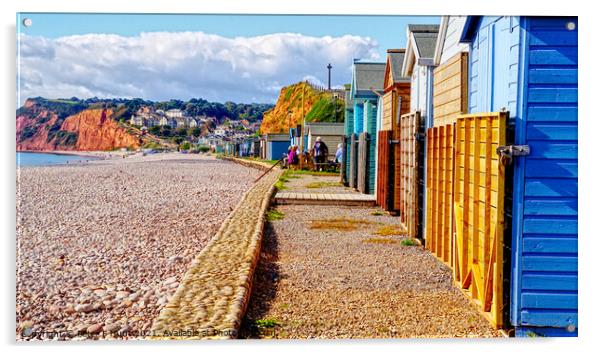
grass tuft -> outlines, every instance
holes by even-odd
[[[416,246],[419,244],[413,239],[409,239],[409,238],[401,241],[401,245],[406,246]]]
[[[340,176],[340,172],[317,171],[307,170],[296,170],[295,169],[294,174],[301,175],[324,176]]]
[[[373,211],[369,214],[376,216],[385,216],[389,214],[387,212],[376,210],[378,211]]]
[[[377,229],[374,233],[375,235],[384,236],[400,236],[405,234],[405,232],[400,226],[396,225],[386,225]]]
[[[276,319],[271,318],[267,318],[269,319],[261,319],[255,320],[255,324],[257,327],[264,328],[273,328],[279,325],[279,324]]]
[[[285,183],[290,181],[289,176],[291,175],[291,171],[289,170],[285,170],[281,175],[278,180],[274,185],[275,187],[278,191],[286,189],[288,189],[288,188],[285,184]]]
[[[273,221],[280,220],[284,218],[284,213],[281,212],[277,210],[271,209],[269,209],[266,213],[266,217],[268,221]]]
[[[340,182],[320,181],[322,182],[312,182],[304,186],[307,188],[312,189],[324,188],[331,187],[338,187],[342,186]]]
[[[380,244],[396,244],[397,242],[396,240],[383,238],[370,238],[362,240],[363,243]]]
[[[310,226],[311,229],[329,229],[341,231],[350,231],[357,230],[359,226],[369,225],[374,223],[369,221],[356,219],[344,218],[332,218],[334,219],[316,220],[312,220]]]

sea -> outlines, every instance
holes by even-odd
[[[97,159],[96,157],[61,154],[47,153],[27,152],[17,152],[16,159],[17,167],[34,166],[63,165],[61,164],[78,164]]]

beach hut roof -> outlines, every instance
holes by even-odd
[[[352,95],[360,93],[364,93],[373,94],[372,89],[381,89],[385,71],[386,63],[374,62],[363,62],[358,60],[354,60],[353,73],[353,80]]]
[[[305,124],[305,134],[308,134],[310,128],[312,136],[340,136],[344,135],[344,123],[328,122],[313,122]]]
[[[289,141],[290,139],[290,135],[288,134],[267,134],[266,136],[266,140],[269,141]]]
[[[391,84],[403,82],[407,82],[409,79],[409,77],[403,76],[402,67],[403,69],[403,62],[405,54],[406,49],[387,49],[387,63],[385,75],[385,81],[384,88],[389,87]],[[387,78],[391,78],[392,82],[388,82]]]
[[[476,32],[479,21],[482,17],[483,16],[467,16],[460,38],[459,42],[464,43],[470,43]]]
[[[402,68],[402,74],[409,77],[415,64],[422,65],[433,65],[433,59],[435,51],[439,29],[440,25],[408,25],[407,33],[408,39],[408,48],[404,56]]]
[[[439,29],[439,25],[431,24],[424,25],[416,24],[409,24],[408,27],[408,31],[415,33],[437,33]]]
[[[436,33],[414,33],[414,37],[416,45],[417,51],[417,56],[420,58],[433,58],[434,53],[438,34]]]

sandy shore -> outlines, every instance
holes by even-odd
[[[171,153],[93,161],[84,165],[41,167],[24,167],[20,171],[17,193],[17,338],[45,331],[71,336],[79,331],[81,338],[115,336],[136,337],[151,326],[153,320],[175,290],[193,258],[206,244],[260,172],[256,170],[206,156]]]

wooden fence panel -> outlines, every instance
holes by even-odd
[[[435,68],[433,80],[433,118],[434,126],[453,124],[458,115],[467,112],[468,106],[468,53],[461,52],[451,58],[446,62]]]
[[[366,193],[368,189],[368,169],[369,137],[367,132],[364,132],[359,135],[358,149],[357,152],[357,189],[362,193]]]
[[[391,182],[392,173],[393,169],[391,165],[392,159],[391,142],[392,130],[384,130],[378,132],[378,159],[377,164],[378,182],[376,188],[376,200],[378,205],[385,210],[391,211],[393,206],[393,192]]]
[[[357,137],[355,134],[351,134],[350,139],[350,153],[349,151],[350,157],[350,172],[348,178],[350,187],[357,188]]]
[[[421,142],[418,138],[420,133],[422,133],[422,122],[419,112],[412,112],[404,115],[400,117],[399,142],[399,172],[400,190],[399,194],[401,223],[406,229],[409,237],[415,238],[420,236],[422,199],[420,190],[421,172],[423,165],[420,156]]]
[[[499,328],[503,325],[502,311],[503,303],[503,276],[504,188],[505,170],[496,153],[497,147],[506,143],[507,112],[460,115],[456,123],[455,162],[454,212],[456,235],[454,279],[482,309],[492,324]]]
[[[454,128],[452,124],[427,129],[427,199],[426,242],[427,248],[448,266],[453,267],[453,219],[452,214],[453,210],[454,146]]]

